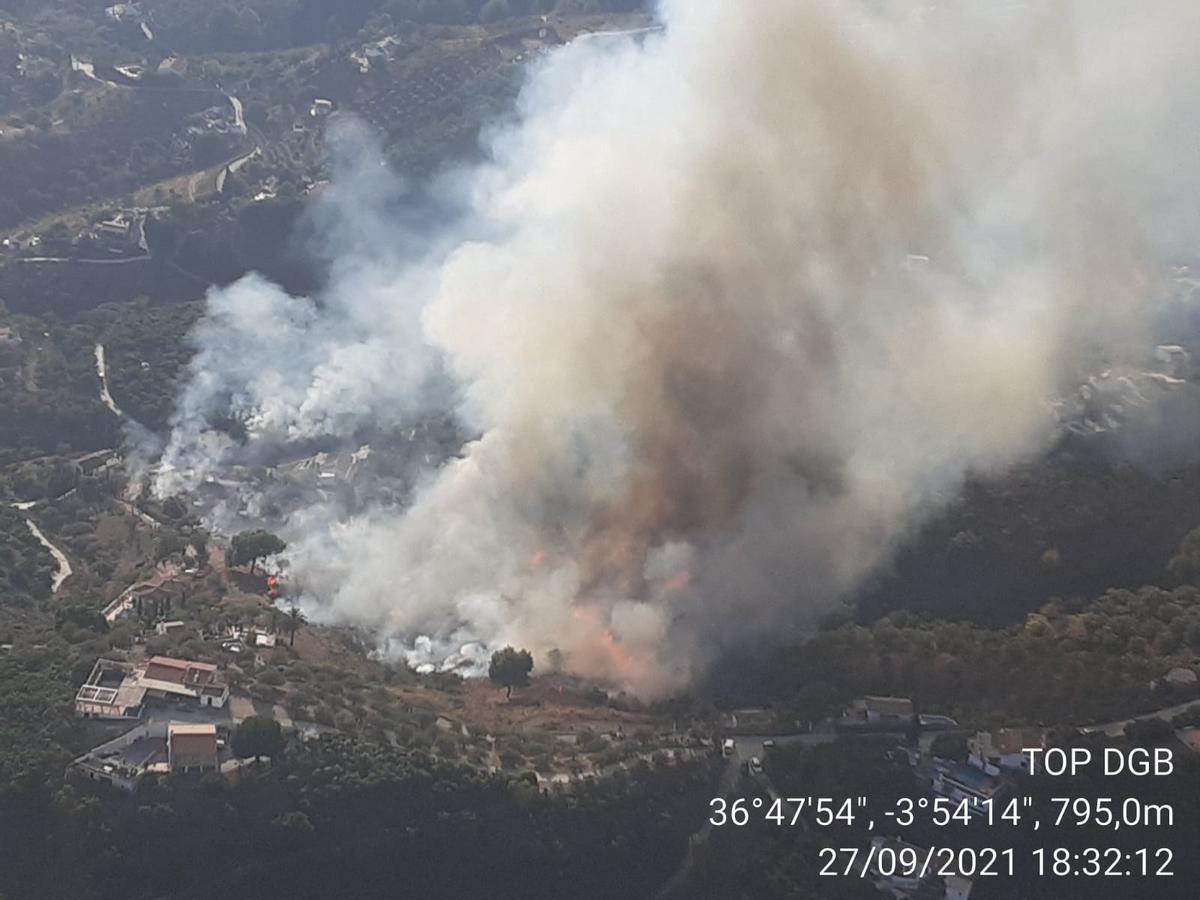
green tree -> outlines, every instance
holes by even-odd
[[[189,542],[194,549],[196,554],[197,562],[202,565],[207,564],[208,535],[201,532],[192,536]]]
[[[258,561],[282,552],[286,549],[287,543],[272,533],[260,529],[240,533],[234,536],[226,556],[227,566],[234,567],[249,564],[250,570],[253,574]]]
[[[256,761],[263,756],[275,758],[279,756],[284,746],[284,741],[281,728],[278,722],[271,717],[255,715],[248,717],[242,721],[234,732],[232,746],[234,754],[240,758],[254,757]]]
[[[159,537],[156,543],[155,556],[157,560],[162,560],[183,551],[185,546],[183,539],[173,532],[166,532]]]
[[[149,215],[145,222],[145,235],[148,249],[153,258],[157,261],[167,261],[173,258],[178,248],[180,238],[179,227],[169,218],[156,215]],[[162,188],[155,188],[155,201],[161,203],[162,198]]]
[[[517,650],[509,646],[492,654],[489,666],[489,678],[493,683],[506,688],[506,698],[510,700],[513,687],[523,687],[529,685],[529,675],[533,668],[533,659],[528,650]]]
[[[292,605],[287,612],[286,621],[286,626],[289,632],[289,646],[294,646],[295,636],[300,627],[307,623],[307,619],[304,613],[300,610],[298,606]]]

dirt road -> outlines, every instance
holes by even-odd
[[[102,402],[111,412],[119,417],[123,417],[123,412],[114,401],[109,389],[105,356],[105,349],[102,343],[96,343],[94,350],[96,372],[100,380],[100,398]]]
[[[57,594],[63,583],[73,572],[70,562],[58,547],[51,543],[37,525],[31,519],[26,519],[26,523],[31,533],[50,553],[58,564],[58,568],[51,581],[52,593]]]

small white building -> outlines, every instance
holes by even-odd
[[[1027,749],[1044,749],[1046,745],[1045,731],[1041,729],[1008,728],[990,732],[978,732],[968,740],[969,763],[991,775],[998,775],[1002,769],[1017,772],[1028,771],[1029,758],[1023,751]]]
[[[969,814],[976,816],[986,816],[989,802],[1001,799],[1010,792],[1013,782],[1001,775],[992,775],[977,767],[965,764],[947,764],[943,761],[936,760],[931,786],[934,793],[957,803],[966,803]]]
[[[848,724],[859,725],[907,727],[914,722],[914,709],[912,699],[889,696],[867,696],[853,702],[844,714],[843,721]]]

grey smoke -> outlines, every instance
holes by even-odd
[[[292,297],[256,276],[212,295],[155,489],[185,490],[269,445],[406,425],[447,402],[447,374],[462,422],[480,437],[422,475],[411,506],[377,506],[350,515],[315,504],[289,516],[290,571],[315,616],[370,627],[393,649],[430,662],[466,646],[468,660],[510,642],[574,671],[651,695],[683,686],[720,646],[804,629],[869,573],[972,472],[1002,468],[1045,447],[1055,428],[1047,403],[1092,365],[1144,352],[1166,263],[1190,251],[1196,230],[1199,61],[1189,45],[1200,11],[1185,0],[1063,2],[997,9],[993,3],[665,0],[665,33],[642,40],[577,42],[536,64],[520,100],[520,123],[490,137],[490,162],[445,184],[469,213],[429,237],[398,227],[377,199],[393,190],[360,133],[318,216],[334,261],[329,288],[314,301]],[[213,437],[210,423],[229,412],[245,420],[250,436],[243,447]]]

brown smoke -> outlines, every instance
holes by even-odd
[[[900,538],[975,470],[1005,466],[1045,445],[1052,429],[1045,402],[1082,363],[1139,344],[1155,272],[1172,249],[1163,223],[1192,228],[1196,178],[1186,135],[1171,123],[1200,121],[1183,92],[1196,66],[1183,38],[1200,22],[1192,4],[1162,0],[1132,10],[1110,2],[997,10],[994,4],[872,4],[826,0],[677,0],[663,4],[667,33],[639,44],[571,46],[539,67],[522,98],[522,125],[496,139],[494,160],[473,179],[475,211],[497,238],[465,242],[432,269],[420,320],[424,340],[443,355],[465,391],[463,413],[484,435],[438,472],[404,514],[381,512],[300,537],[294,568],[328,616],[370,624],[405,646],[418,634],[449,650],[469,640],[530,646],[544,663],[554,649],[570,669],[653,694],[683,684],[717,644],[805,626],[889,556]],[[372,396],[376,409],[390,401],[382,386]]]

